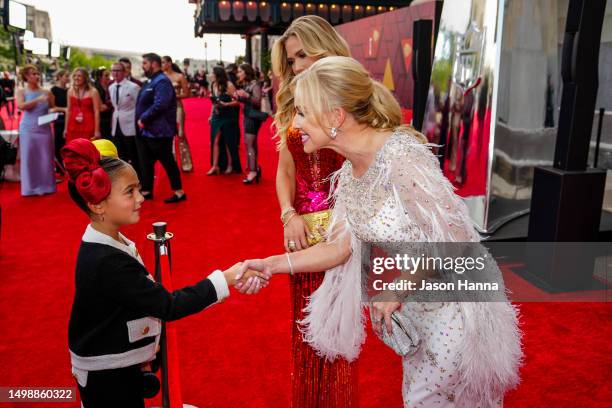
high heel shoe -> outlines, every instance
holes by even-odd
[[[220,174],[220,170],[218,166],[214,166],[205,174],[208,176],[218,175]]]
[[[247,184],[251,184],[254,182],[257,184],[259,184],[261,177],[262,171],[260,166],[258,166],[256,173],[256,175],[252,178],[250,179],[247,174],[247,177],[243,181],[244,184],[249,185]]]
[[[244,180],[243,178],[243,182],[245,185],[249,185],[255,182],[256,183],[258,184],[259,182],[258,172],[256,172],[255,176],[254,176],[251,178],[248,177],[253,173],[250,172]]]
[[[228,166],[224,172],[225,176],[226,175],[232,174],[233,170],[233,167],[232,166]]]

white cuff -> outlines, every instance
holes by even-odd
[[[213,283],[217,296],[217,302],[219,302],[226,298],[230,296],[229,288],[227,282],[223,273],[221,270],[216,270],[207,277]]]

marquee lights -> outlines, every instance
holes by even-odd
[[[222,0],[217,2],[218,18],[221,21],[227,21],[232,20],[242,22],[246,13],[247,21],[254,22],[260,19],[267,22],[272,22],[271,19],[276,18],[285,23],[306,14],[317,14],[327,19],[333,24],[351,21],[359,18],[389,11],[394,11],[398,7],[390,6],[382,6],[369,4],[345,5],[306,2],[289,2],[285,1],[276,3],[268,1],[260,1]],[[272,10],[277,9],[276,15]]]

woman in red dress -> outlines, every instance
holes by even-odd
[[[284,227],[284,243],[286,251],[299,251],[317,242],[319,225],[324,227],[329,217],[328,209],[329,175],[339,169],[344,159],[334,151],[326,149],[309,154],[305,153],[300,133],[290,128],[294,115],[293,96],[290,84],[294,76],[306,69],[320,58],[331,56],[349,56],[350,52],[347,44],[327,21],[317,16],[309,15],[295,20],[280,39],[274,45],[272,52],[273,71],[281,80],[276,99],[278,108],[275,117],[275,125],[279,139],[279,161],[276,180],[278,201],[281,209],[281,217]],[[341,359],[331,362],[318,356],[313,348],[303,341],[299,323],[304,317],[303,310],[307,303],[307,299],[321,284],[325,273],[304,273],[291,276],[290,283],[292,302],[292,383],[291,406],[295,408],[326,407],[354,407],[358,405],[357,390],[357,365]]]
[[[98,92],[90,83],[89,75],[86,69],[82,68],[76,68],[72,74],[72,87],[68,92],[68,105],[67,105],[65,138],[67,143],[78,138],[84,138],[90,140],[98,139],[101,137],[100,130],[100,112],[101,100]]]

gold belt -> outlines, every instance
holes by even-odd
[[[331,217],[331,210],[325,210],[312,213],[303,214],[301,215],[308,227],[311,232],[313,238],[308,237],[308,244],[312,246],[324,240],[324,237],[320,234],[319,229],[321,228],[327,231],[330,223]]]

